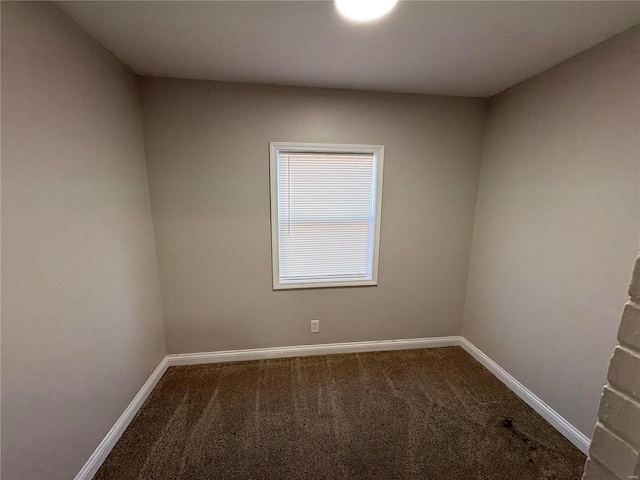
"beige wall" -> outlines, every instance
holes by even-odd
[[[491,99],[488,128],[484,144],[462,334],[589,437],[593,430],[600,391],[605,382],[608,359],[616,342],[616,334],[629,276],[639,241],[640,199],[639,195],[640,163],[640,32],[637,26]]]
[[[152,205],[162,290],[167,343],[170,352],[187,352],[337,342],[456,335],[460,332],[486,101],[475,99],[247,85],[164,79],[144,79],[141,86]],[[385,162],[378,286],[305,290],[272,291],[271,269],[269,173],[269,141],[385,144]],[[321,333],[310,335],[309,319],[320,319]]]
[[[8,480],[49,480],[73,478],[165,354],[161,306],[148,193],[140,105],[133,74],[52,4],[2,2],[2,445],[2,478]]]

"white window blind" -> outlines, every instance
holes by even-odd
[[[350,151],[341,151],[336,145],[327,152],[318,147],[304,151],[304,145],[295,149],[277,149],[272,164],[272,186],[275,180],[275,223],[272,234],[278,238],[274,240],[274,259],[277,263],[277,273],[274,277],[274,288],[291,288],[327,286],[376,284],[374,269],[377,265],[377,230],[379,207],[377,187],[380,173],[381,152],[379,147]]]

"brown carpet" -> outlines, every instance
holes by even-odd
[[[309,357],[178,367],[170,367],[95,476],[97,480],[109,479],[166,480],[222,479],[307,480],[334,479],[390,480],[395,479],[496,479],[513,480],[542,479],[580,479],[585,456],[460,347]]]

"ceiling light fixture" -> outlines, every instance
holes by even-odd
[[[366,22],[378,19],[389,13],[396,4],[398,0],[335,0],[336,7],[339,13],[346,18],[355,22]]]

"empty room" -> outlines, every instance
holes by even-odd
[[[1,7],[1,205],[0,477],[4,480],[638,480],[640,470],[640,1],[441,1],[365,0],[305,1],[2,1]]]

